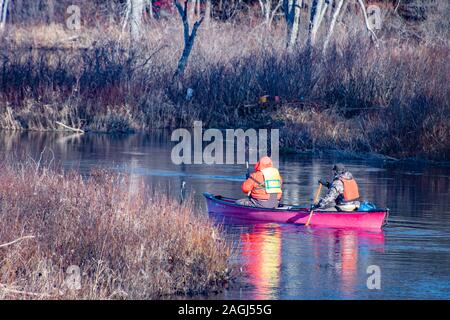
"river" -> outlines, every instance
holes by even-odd
[[[226,237],[235,247],[233,261],[242,265],[245,276],[240,283],[220,294],[206,297],[212,299],[450,299],[450,168],[419,164],[413,165],[341,159],[356,177],[363,198],[375,202],[378,206],[391,208],[389,223],[381,232],[318,228],[278,224],[227,224],[223,226]],[[66,133],[1,132],[0,137],[0,152],[10,157],[30,157],[37,160],[44,149],[42,162],[57,163],[68,169],[75,169],[87,174],[92,167],[101,167],[128,173],[136,177],[143,177],[148,184],[170,189],[177,197],[182,180],[186,182],[188,193],[195,197],[196,204],[205,216],[207,212],[202,193],[209,192],[232,197],[241,197],[240,184],[244,178],[245,168],[241,165],[174,165],[169,158],[173,144],[167,132],[147,134],[117,135],[94,134],[74,135]],[[310,202],[319,178],[330,178],[332,164],[337,159],[315,158],[309,155],[281,155],[280,160],[280,170],[285,181],[283,201],[287,203],[306,204]],[[369,288],[373,274],[374,270],[379,277],[379,288]]]

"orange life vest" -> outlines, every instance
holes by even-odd
[[[266,193],[270,194],[271,193],[280,193],[282,192],[281,187],[281,177],[278,170],[276,168],[270,167],[272,168],[267,168],[260,170],[263,174],[264,178],[264,186]]]
[[[355,180],[356,179],[345,179],[341,178],[340,180],[343,184],[344,188],[343,197],[344,197],[344,201],[353,201],[359,198],[360,197],[359,192],[358,186]]]

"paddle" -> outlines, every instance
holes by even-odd
[[[311,205],[311,209],[309,217],[305,225],[308,226],[310,223],[314,210],[314,206],[317,202],[319,196],[322,188],[322,184],[320,182],[319,185],[315,195],[314,201],[312,207]]]
[[[250,176],[249,166],[249,162],[247,160],[246,162],[246,168],[247,172],[246,174],[246,178],[247,180]],[[250,197],[251,191],[249,191],[247,195],[249,197]]]
[[[246,168],[247,172],[246,174],[246,178],[247,180],[250,176],[249,166],[249,162],[247,160],[246,162]]]

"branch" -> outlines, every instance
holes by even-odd
[[[372,29],[368,21],[367,11],[366,10],[365,5],[363,0],[358,0],[358,2],[360,6],[363,13],[364,18],[367,30],[371,33],[373,37],[373,40],[375,43],[378,39],[375,33]]]
[[[56,121],[55,123],[71,131],[77,132],[79,133],[83,133],[85,132],[81,129],[74,128],[66,125],[60,122]]]
[[[185,45],[186,45],[189,39],[189,25],[187,15],[187,9],[188,11],[187,5],[188,1],[186,0],[185,0],[184,5],[184,9],[178,1],[179,0],[174,0],[174,4],[176,7],[178,11],[182,21],[183,25],[183,30]]]
[[[27,291],[23,291],[9,288],[8,286],[4,284],[0,284],[1,290],[12,293],[17,294],[21,294],[33,296],[44,297],[54,297],[54,296],[42,293],[36,293]]]
[[[334,13],[332,19],[326,39],[324,43],[323,52],[324,53],[326,52],[328,45],[333,33],[335,25],[342,8],[344,1],[345,0],[339,0],[339,3],[338,3]]]
[[[22,237],[7,243],[3,244],[0,245],[0,248],[3,248],[11,245],[23,240],[28,239],[34,238],[34,236],[30,235],[28,236],[24,236]]]
[[[282,1],[279,1],[275,8],[273,9],[272,14],[273,15],[278,11],[282,4]]]
[[[200,26],[204,19],[204,16],[202,16],[200,20],[196,21],[194,24],[193,29],[191,33],[190,39],[196,38],[195,37],[197,30]]]

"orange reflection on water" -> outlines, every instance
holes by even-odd
[[[361,249],[361,245],[365,245],[373,251],[384,252],[384,232],[360,232],[353,230],[341,230],[338,234],[340,244],[341,274],[341,291],[351,298],[355,293],[354,288],[358,285],[357,281],[362,281],[358,277],[358,260],[363,259],[359,263],[365,268],[367,264],[367,250],[366,254],[360,257]]]
[[[351,294],[353,290],[351,289],[355,287],[357,276],[358,250],[358,238],[356,232],[343,232],[340,236],[341,267],[342,269],[342,291],[347,294]]]
[[[263,225],[256,225],[252,232],[241,234],[242,254],[245,270],[248,274],[251,284],[255,286],[255,299],[275,299],[274,292],[279,286],[280,278],[281,252],[281,229],[279,225],[271,224],[265,224]]]

